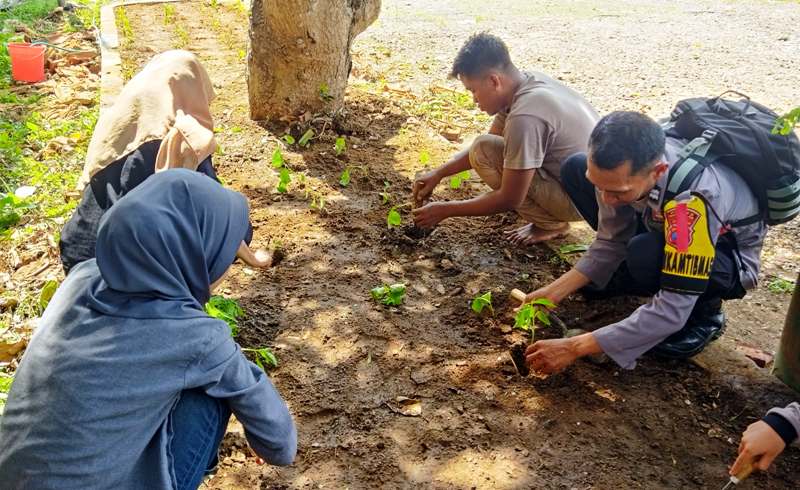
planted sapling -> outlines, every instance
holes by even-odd
[[[295,143],[295,139],[292,135],[288,134],[286,134],[281,138],[287,145],[291,145]]]
[[[429,164],[431,159],[430,154],[427,150],[424,150],[420,152],[419,157],[419,161],[423,166],[427,167]]]
[[[334,148],[336,155],[339,156],[345,152],[347,146],[345,137],[337,137],[335,141]]]
[[[275,168],[280,168],[284,166],[284,159],[281,150],[278,148],[276,148],[273,153],[272,156],[272,166]]]
[[[346,167],[342,173],[339,180],[339,184],[343,187],[347,187],[349,185],[351,178],[350,167]]]
[[[402,217],[398,210],[398,206],[393,206],[389,211],[387,215],[387,226],[390,228],[402,225]]]
[[[492,295],[491,290],[485,293],[474,298],[471,303],[471,308],[476,314],[481,315],[484,310],[488,310],[493,317],[494,313],[492,302]]]
[[[266,371],[270,369],[278,367],[278,360],[274,353],[266,347],[256,349],[248,348],[242,348],[242,352],[251,352],[255,354],[255,362],[262,370]]]
[[[291,181],[291,173],[287,167],[281,167],[280,172],[279,178],[279,182],[276,188],[279,193],[284,193],[288,192],[288,185]]]
[[[406,292],[406,285],[402,283],[398,283],[396,284],[379,286],[372,289],[370,293],[373,299],[385,305],[398,306],[403,303]]]
[[[546,298],[538,298],[520,307],[515,317],[515,321],[514,328],[528,332],[530,335],[530,341],[533,341],[536,327],[537,329],[537,322],[547,326],[551,324],[549,313],[550,309],[555,308],[555,304]]]
[[[391,195],[389,192],[390,184],[388,181],[384,181],[384,185],[383,190],[380,194],[382,201],[383,204],[387,204],[389,203],[391,199]]]
[[[211,297],[205,306],[205,311],[210,316],[225,321],[230,327],[232,337],[238,336],[238,319],[244,317],[244,311],[236,300],[226,298],[222,296],[216,295]]]
[[[453,176],[449,180],[449,185],[451,189],[459,189],[461,186],[463,181],[469,178],[470,174],[468,170],[459,173]]]
[[[314,132],[313,128],[309,128],[301,137],[298,142],[298,145],[305,148],[309,145],[311,139],[313,139],[315,133]]]

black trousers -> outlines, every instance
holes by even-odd
[[[665,241],[663,232],[647,231],[640,216],[638,226],[638,233],[628,242],[625,260],[608,286],[633,294],[646,295],[655,295],[660,288],[661,268],[663,263]],[[735,259],[735,243],[723,234],[718,240],[716,246],[716,254],[706,291],[699,297],[699,302],[723,299],[737,299],[746,295],[739,278],[739,268]],[[567,158],[562,165],[561,172],[562,183],[579,213],[595,231],[597,230],[599,209],[594,185],[586,178],[587,162],[586,154],[578,153]]]

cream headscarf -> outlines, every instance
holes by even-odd
[[[78,189],[82,190],[89,182],[91,177],[111,163],[134,150],[146,142],[158,139],[162,140],[155,164],[155,172],[171,168],[186,168],[195,170],[202,161],[214,152],[216,145],[209,105],[215,96],[209,76],[195,56],[187,51],[173,50],[156,55],[142,70],[127,83],[111,107],[105,110],[98,121],[88,149],[83,173],[78,183]]]

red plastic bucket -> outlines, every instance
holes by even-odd
[[[46,49],[44,45],[34,45],[26,43],[8,43],[7,47],[11,61],[12,79],[23,82],[40,82],[45,80],[44,63],[45,51]]]

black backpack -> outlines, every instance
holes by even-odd
[[[760,221],[773,225],[789,222],[800,213],[800,142],[794,132],[784,135],[771,133],[779,116],[774,112],[740,93],[731,91],[714,98],[695,98],[682,100],[677,104],[664,128],[668,136],[691,140],[679,153],[679,159],[670,171],[664,203],[687,189],[706,165],[720,163],[734,169],[747,183],[759,202],[759,214],[731,224],[736,227]],[[728,93],[734,93],[744,98],[738,101],[721,98]]]

